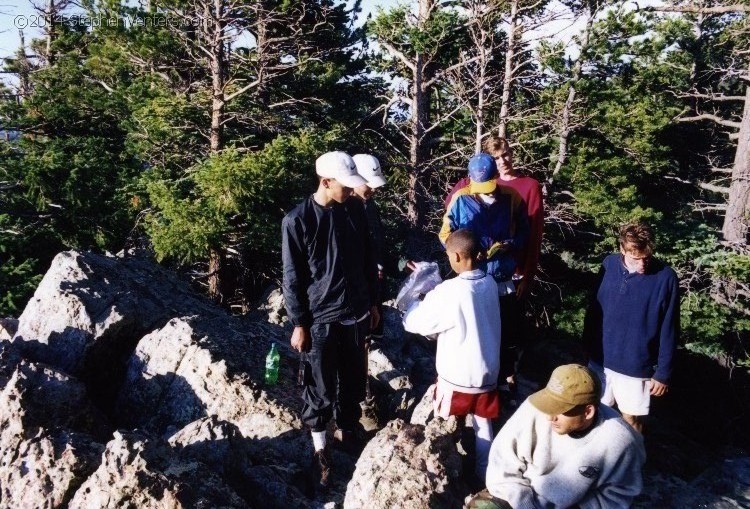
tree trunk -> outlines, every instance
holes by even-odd
[[[209,296],[217,305],[222,305],[224,301],[224,297],[221,285],[222,285],[222,281],[219,276],[224,267],[224,256],[219,250],[211,248],[209,254],[209,261],[208,268],[209,276],[208,280],[209,286]]]
[[[55,37],[55,21],[56,15],[55,10],[56,8],[54,0],[49,0],[48,2],[45,19],[47,32],[46,43],[46,55],[45,55],[48,65],[52,65],[54,61],[54,56],[52,52],[52,44]]]
[[[426,149],[425,128],[429,121],[429,88],[423,86],[427,79],[424,74],[424,58],[423,54],[417,54],[413,73],[412,94],[412,111],[410,131],[410,166],[407,213],[407,222],[418,231],[423,229],[426,225],[426,215],[427,201],[421,181],[425,176]],[[434,0],[419,0],[419,27],[422,27],[430,14]]]
[[[503,138],[506,137],[508,119],[510,111],[510,102],[512,86],[514,79],[514,65],[516,48],[519,37],[518,30],[519,4],[519,0],[511,0],[510,20],[508,32],[508,41],[505,56],[505,73],[503,81],[502,103],[500,113],[500,123],[498,129],[498,136]]]
[[[748,246],[750,230],[750,85],[746,89],[744,108],[739,134],[738,144],[733,168],[726,213],[722,230],[723,237],[725,241],[744,247]]]
[[[213,11],[213,16],[207,16],[207,37],[210,41],[211,55],[209,64],[212,81],[212,102],[210,136],[210,154],[218,153],[223,147],[223,126],[225,106],[224,93],[224,84],[226,73],[225,58],[223,38],[223,0],[214,0]]]
[[[224,18],[223,0],[213,0],[213,16],[206,15],[206,34],[211,50],[209,65],[212,82],[212,98],[210,140],[210,151],[212,155],[220,152],[223,147],[223,126],[225,118],[225,103],[224,94],[226,70],[223,22]],[[209,254],[209,295],[216,303],[221,304],[224,299],[222,288],[224,268],[222,246],[211,246]],[[211,8],[207,4],[206,12]]]
[[[569,138],[572,132],[570,125],[570,119],[576,96],[576,85],[580,80],[585,52],[587,51],[591,32],[597,11],[595,10],[590,13],[582,38],[579,57],[574,66],[568,90],[568,96],[562,111],[562,115],[558,151],[558,158],[551,178],[549,179],[550,183],[559,172],[567,160]]]
[[[480,59],[478,63],[480,68],[479,87],[476,115],[475,154],[482,152],[482,144],[484,121],[485,95],[485,87],[487,60],[487,54],[483,45],[480,49]]]

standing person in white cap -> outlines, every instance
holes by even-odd
[[[568,364],[555,369],[546,387],[530,396],[502,428],[492,445],[487,473],[487,489],[473,498],[467,505],[471,509],[494,509],[511,507],[515,509],[628,508],[642,489],[642,466],[646,458],[642,438],[612,408],[600,403],[601,383],[592,370],[577,364]]]
[[[367,369],[365,342],[371,330],[380,321],[377,306],[377,269],[370,246],[370,234],[362,201],[351,197],[353,189],[367,182],[357,174],[354,160],[345,152],[329,152],[316,159],[316,170],[319,180],[318,190],[285,216],[282,225],[283,290],[287,312],[294,329],[290,345],[301,354],[300,379],[303,403],[302,419],[311,429],[314,448],[313,467],[316,480],[324,489],[329,484],[332,464],[326,438],[326,426],[333,417],[338,428],[334,436],[348,449],[356,447],[355,432],[361,415],[360,402],[364,400]]]
[[[382,303],[384,299],[384,249],[385,243],[383,226],[378,206],[373,197],[377,189],[383,186],[387,183],[383,175],[379,161],[375,156],[367,154],[358,154],[353,156],[358,174],[365,179],[367,183],[354,188],[354,194],[363,201],[370,231],[373,254],[378,268],[378,279],[379,289],[377,306],[382,318]],[[383,338],[383,320],[372,331],[371,338],[376,341]]]

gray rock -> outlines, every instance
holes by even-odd
[[[244,437],[274,437],[291,430],[303,428],[298,416],[299,398],[296,382],[296,362],[283,357],[278,385],[267,386],[259,381],[263,379],[265,357],[273,337],[255,332],[240,321],[225,316],[214,318],[201,316],[172,319],[163,327],[144,337],[128,363],[126,376],[116,407],[119,422],[131,427],[145,427],[158,434],[171,434],[191,422],[209,416],[234,424]]]
[[[118,258],[74,251],[69,251],[58,254],[19,319],[18,329],[13,340],[27,358],[47,364],[80,378],[92,389],[92,396],[103,405],[111,403],[115,395],[117,383],[122,377],[126,360],[132,353],[139,339],[147,332],[161,326],[174,316],[184,314],[200,314],[207,317],[223,313],[193,292],[173,274],[149,260],[137,258]]]
[[[18,328],[19,321],[17,319],[9,318],[0,319],[0,340],[10,340],[15,334]]]
[[[410,423],[426,426],[434,417],[434,407],[433,403],[436,384],[432,384],[427,390],[419,402],[414,409],[411,418]]]
[[[40,429],[38,435],[30,438],[24,438],[24,433],[4,434],[0,448],[0,509],[15,509],[19,507],[38,508],[52,508],[65,507],[77,489],[99,465],[104,447],[86,435],[60,430],[48,433]]]
[[[40,429],[48,430],[60,428],[96,435],[101,438],[108,437],[110,429],[106,419],[90,401],[85,386],[74,378],[48,367],[23,360],[14,363],[14,368],[0,393],[0,445],[17,435],[23,439],[36,436]]]
[[[369,442],[357,463],[355,472],[348,486],[344,503],[344,509],[366,508],[373,509],[399,507],[404,509],[441,508],[460,508],[467,491],[461,479],[462,473],[461,458],[456,448],[456,423],[454,418],[447,422],[437,418],[434,425],[423,426],[408,424],[401,420],[392,421]]]
[[[205,464],[213,471],[223,477],[234,490],[246,500],[259,507],[300,508],[308,507],[309,501],[299,488],[305,488],[305,480],[303,470],[290,461],[289,451],[280,451],[269,441],[259,443],[243,436],[235,425],[211,417],[192,422],[169,438],[169,442],[182,460],[200,461]],[[295,455],[299,453],[299,444],[296,445]],[[295,442],[286,436],[283,441]],[[258,464],[254,465],[256,457]]]
[[[258,309],[260,311],[267,316],[267,321],[274,324],[281,325],[288,321],[285,306],[285,302],[282,290],[277,287],[270,287],[264,294],[261,299],[261,304]]]
[[[150,508],[244,508],[250,505],[244,501],[216,475],[200,462],[180,460],[165,441],[151,437],[141,432],[116,432],[113,440],[108,443],[102,457],[102,462],[96,470],[78,489],[68,505],[69,509],[137,507]]]

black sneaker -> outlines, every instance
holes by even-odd
[[[355,431],[346,431],[338,428],[334,433],[334,445],[340,450],[350,455],[359,456],[364,448],[364,442]]]
[[[327,447],[322,450],[315,451],[312,461],[312,470],[314,478],[319,484],[321,488],[327,488],[331,479],[332,461]]]

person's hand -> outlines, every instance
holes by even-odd
[[[370,324],[371,330],[376,328],[379,323],[381,318],[377,306],[372,306],[370,309]]]
[[[658,381],[652,378],[651,381],[650,395],[658,397],[662,396],[666,393],[668,389],[668,385]]]
[[[415,271],[417,267],[417,266],[416,262],[412,260],[408,260],[406,263],[405,267],[410,270],[413,271]]]
[[[301,353],[310,351],[311,345],[311,338],[309,328],[300,326],[296,326],[292,334],[290,342],[292,348]]]
[[[530,278],[525,277],[521,279],[516,287],[516,295],[518,300],[522,300],[527,298],[530,292],[531,283],[530,282]]]

